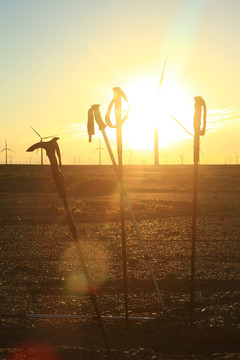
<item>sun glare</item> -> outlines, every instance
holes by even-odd
[[[125,90],[128,97],[131,110],[128,118],[126,122],[123,126],[124,142],[130,147],[140,150],[153,149],[154,129],[158,127],[159,139],[159,147],[166,147],[175,142],[190,137],[173,119],[171,115],[181,122],[185,128],[192,132],[193,107],[193,100],[189,95],[187,89],[182,85],[168,81],[164,81],[160,90],[158,88],[158,81],[157,77],[150,77],[134,81],[127,86]]]

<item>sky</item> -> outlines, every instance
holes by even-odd
[[[159,153],[160,163],[192,163],[193,138],[174,121],[171,115],[181,122],[189,132],[193,132],[194,96],[202,96],[207,106],[207,133],[201,140],[201,164],[234,164],[240,162],[240,145],[238,137],[240,130],[240,47],[239,36],[240,0],[125,0],[121,1],[93,0],[0,0],[1,92],[0,116],[1,120],[0,151],[6,146],[15,152],[8,151],[8,163],[40,163],[40,153],[27,153],[26,149],[40,139],[30,126],[34,128],[42,137],[56,135],[60,138],[58,142],[62,153],[63,164],[97,164],[99,143],[102,148],[102,162],[108,164],[110,160],[101,134],[96,125],[92,143],[88,143],[87,124],[87,114],[91,104],[99,104],[103,119],[113,95],[113,87],[121,87],[128,99],[131,110],[123,128],[123,163],[153,163],[154,128],[159,128]],[[107,127],[106,132],[116,155],[116,131]],[[165,59],[166,64],[162,86],[158,89]],[[5,150],[0,155],[0,163],[5,163]],[[49,163],[45,156],[44,162]],[[111,118],[114,123],[114,113]]]

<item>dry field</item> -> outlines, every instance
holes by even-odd
[[[113,359],[195,359],[240,359],[240,353],[240,206],[240,166],[199,166],[199,207],[197,231],[196,286],[196,297],[193,327],[189,323],[189,293],[191,242],[192,180],[192,166],[127,166],[124,170],[126,187],[166,306],[166,313],[162,312],[146,263],[127,209],[126,213],[129,301],[130,316],[152,316],[155,320],[130,322],[129,330],[125,330],[124,321],[105,321]],[[107,356],[98,325],[95,320],[8,318],[3,314],[73,314],[90,315],[94,313],[89,297],[84,292],[81,271],[73,242],[66,223],[62,204],[56,193],[49,166],[10,166],[0,166],[0,246],[0,359],[17,360],[27,359],[48,360],[103,359]],[[64,166],[63,171],[70,204],[90,273],[96,285],[100,310],[105,315],[124,315],[119,210],[119,199],[114,172],[111,166]]]

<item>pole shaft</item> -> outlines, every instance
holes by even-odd
[[[76,247],[83,272],[87,282],[88,286],[88,291],[91,301],[92,301],[102,334],[108,354],[110,355],[110,350],[107,337],[101,316],[97,302],[96,295],[93,288],[93,284],[90,278],[89,274],[84,258],[81,248],[78,236],[76,227],[74,222],[72,216],[69,206],[63,178],[61,170],[61,160],[60,151],[59,147],[57,143],[58,138],[53,138],[51,141],[43,143],[42,144],[50,161],[52,174],[54,179],[58,194],[62,201],[65,211],[66,217],[69,227],[71,233],[75,242]],[[32,151],[39,147],[39,142],[30,147],[27,151]],[[59,164],[57,163],[59,159]]]
[[[122,183],[123,190],[125,197],[126,204],[129,210],[130,215],[132,219],[137,235],[139,241],[143,251],[145,258],[148,258],[147,252],[144,244],[138,224],[131,206],[131,204],[126,191],[123,184]],[[102,132],[105,143],[115,171],[117,177],[120,183],[119,171],[118,173],[118,167],[113,154],[108,138],[104,129],[103,128]],[[155,277],[151,264],[150,260],[147,260],[147,264],[151,274],[157,293],[163,310],[165,310],[165,306]]]
[[[193,206],[192,211],[192,239],[191,262],[191,278],[190,301],[190,323],[193,324],[194,301],[195,283],[195,271],[196,249],[196,233],[197,211],[197,205],[198,183],[198,175],[199,153],[199,134],[200,128],[195,131],[194,138],[194,158],[193,181],[193,198],[192,202]]]
[[[87,281],[89,295],[91,299],[99,324],[108,353],[110,353],[110,350],[106,333],[102,319],[97,302],[96,296],[93,291],[91,287],[92,281],[89,274],[84,258],[79,241],[76,227],[73,220],[69,207],[68,202],[66,198],[62,198],[62,200],[66,214],[67,220],[68,220],[69,228],[75,241],[75,243],[78,254],[81,264],[83,272]]]
[[[125,307],[126,325],[126,329],[128,329],[128,291],[127,270],[127,266],[126,243],[125,220],[125,205],[124,201],[123,180],[123,172],[122,149],[122,125],[121,120],[122,112],[121,99],[121,95],[119,91],[115,90],[114,92],[115,102],[116,129],[117,131],[117,143],[118,163],[118,167],[120,187],[119,191],[120,195],[120,208],[121,230],[122,251],[123,271],[123,275],[124,297]]]

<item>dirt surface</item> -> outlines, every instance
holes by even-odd
[[[124,320],[104,320],[113,359],[205,359],[240,359],[240,229],[239,225],[240,213],[240,166],[199,166],[199,182],[196,261],[196,284],[194,311],[194,325],[189,323],[191,240],[192,185],[192,166],[170,166],[129,166],[124,169],[126,186],[129,196],[166,308],[163,312],[129,213],[126,207],[126,219],[129,316],[151,317],[151,320],[131,320],[126,331]],[[26,314],[52,314],[95,315],[94,310],[88,294],[72,237],[67,225],[62,204],[56,193],[49,166],[12,166],[0,166],[0,246],[0,359],[16,360],[25,359],[47,360],[106,359],[107,354],[99,327],[96,319],[56,319],[26,318]],[[70,205],[87,265],[94,283],[94,288],[101,313],[106,316],[125,315],[124,306],[119,201],[116,182],[112,168],[107,166],[67,166],[63,169]]]

